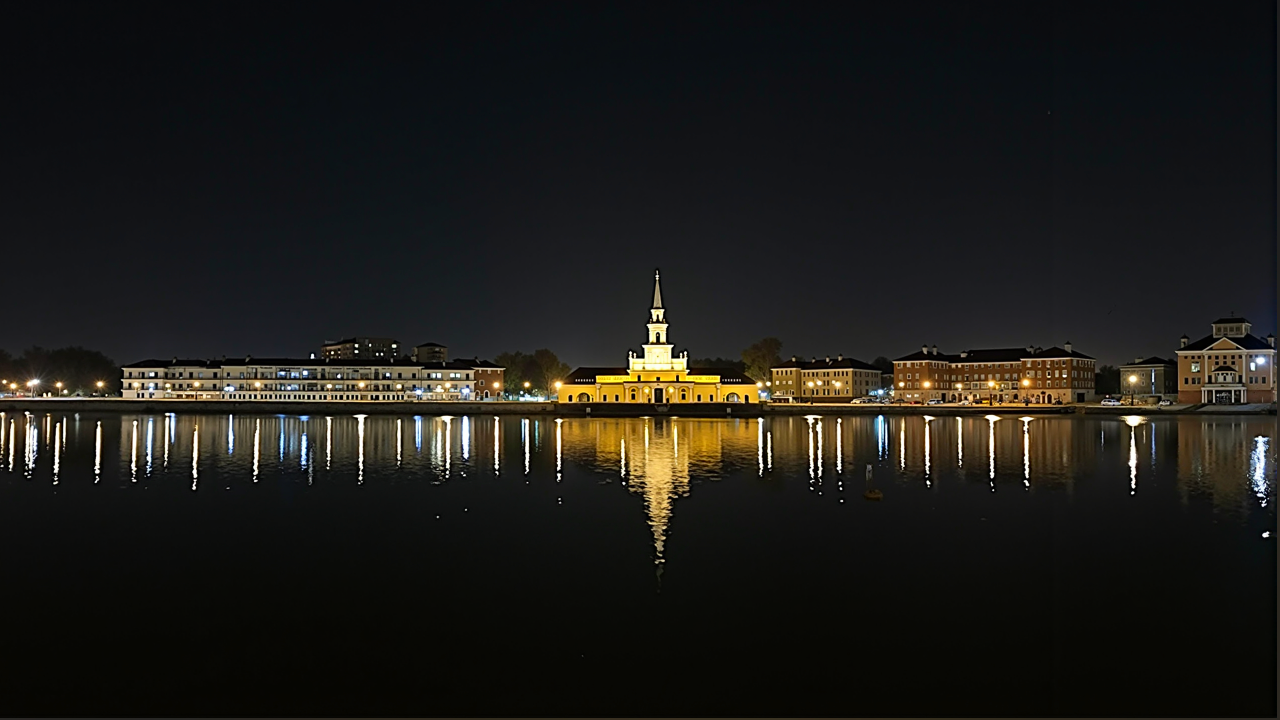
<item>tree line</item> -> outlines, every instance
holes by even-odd
[[[26,384],[31,380],[38,380],[39,384],[35,388],[36,393],[59,393],[55,383],[61,382],[67,395],[91,395],[95,393],[118,394],[120,390],[120,369],[116,362],[101,352],[77,346],[50,349],[34,346],[16,356],[0,348],[0,380],[4,380],[4,392],[11,392],[13,384],[23,393],[31,389]],[[105,384],[100,390],[97,385],[98,381]]]

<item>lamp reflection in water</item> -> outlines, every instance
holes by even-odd
[[[256,418],[255,422],[253,450],[252,479],[254,483],[258,482],[260,458],[260,442],[261,418]]]
[[[463,461],[469,461],[469,451],[471,442],[470,429],[470,423],[469,416],[463,416],[461,422],[461,451]]]
[[[173,417],[172,414],[165,414],[165,433],[163,459],[163,469],[167,471],[169,460],[169,449],[175,435],[171,421]]]
[[[963,468],[963,417],[957,417],[957,468]]]
[[[900,428],[899,449],[900,447],[900,470],[905,472],[905,418],[899,418],[898,420]]]
[[[444,438],[445,442],[444,457],[445,479],[449,478],[451,473],[451,440],[452,436],[451,427],[452,416],[443,416],[444,426]]]
[[[198,426],[193,426],[192,470],[192,474],[193,482],[191,488],[194,492],[197,488],[198,478],[198,460],[199,438]]]
[[[1023,422],[1023,440],[1024,462],[1024,488],[1029,490],[1030,463],[1029,462],[1029,422],[1034,418],[1028,417],[1023,417],[1019,419]]]
[[[529,421],[526,417],[521,419],[521,435],[524,458],[524,474],[528,476],[530,469],[529,430]]]
[[[772,440],[772,431],[770,428],[766,433],[766,469],[772,472],[772,455],[773,457],[772,448],[773,445]]]
[[[757,418],[757,449],[758,477],[762,477],[764,470],[764,431],[763,418]]]
[[[421,416],[415,416],[415,448],[417,453],[421,454],[422,442],[422,420]]]
[[[100,420],[96,422],[95,435],[95,455],[94,470],[95,484],[99,482],[101,475],[101,458],[102,436],[102,424]]]
[[[815,442],[813,432],[813,425],[814,419],[811,417],[807,419],[808,427],[807,431],[808,449],[809,475],[811,479],[810,488],[813,491],[813,485],[812,481],[815,477],[815,463],[814,458],[815,450],[814,446]]]
[[[133,420],[131,427],[131,481],[136,482],[137,460],[137,421]]]
[[[836,469],[838,475],[842,474],[842,419],[837,417],[836,441],[837,439],[836,454]]]
[[[625,482],[626,474],[626,442],[625,437],[620,439],[620,476]]]
[[[366,415],[362,414],[356,416],[358,423],[357,427],[358,435],[358,476],[357,478],[358,484],[363,484],[364,460],[364,447],[365,421]]]
[[[561,480],[562,458],[562,431],[561,426],[563,422],[561,418],[556,418],[556,481],[558,484]]]
[[[234,420],[233,415],[228,415],[228,420],[227,425],[228,429],[227,440],[228,444],[227,449],[228,456],[233,455],[234,451],[234,441],[235,437],[234,430]]]
[[[991,488],[994,493],[995,485],[994,481],[995,475],[995,452],[994,429],[994,423],[1000,419],[998,416],[990,415],[986,415],[989,425],[989,477],[991,481]]]
[[[332,428],[332,416],[326,416],[326,427],[325,438],[326,444],[325,453],[326,471],[331,469]]]
[[[819,485],[821,485],[823,473],[824,439],[822,424],[822,420],[820,418],[816,423],[815,432],[817,436],[817,477]]]
[[[396,419],[396,466],[398,470],[401,467],[402,463],[402,420],[399,418]]]
[[[53,461],[52,484],[57,485],[59,481],[61,447],[62,439],[62,426],[60,422],[56,427],[55,432]]]
[[[1145,418],[1140,416],[1124,416],[1123,419],[1130,428],[1130,448],[1129,459],[1131,496],[1136,494],[1138,457],[1136,447],[1136,433],[1137,427],[1145,422]]]
[[[931,487],[931,481],[930,477],[931,467],[931,429],[930,422],[936,418],[926,415],[924,417],[925,424],[924,431],[924,474],[926,482],[926,487]]]
[[[308,457],[309,449],[308,434],[306,431],[306,425],[304,422],[300,440],[300,455],[299,459],[300,463],[300,468],[305,469],[308,467]]]
[[[494,416],[494,426],[493,430],[494,440],[493,456],[495,477],[500,473],[499,458],[499,443],[500,421],[499,416]]]
[[[1262,507],[1267,507],[1268,495],[1265,473],[1266,469],[1266,458],[1270,439],[1261,435],[1254,438],[1254,446],[1250,460],[1250,475],[1251,485]]]
[[[8,469],[11,473],[14,470],[15,462],[16,428],[16,418],[11,418],[9,422],[9,427],[8,432],[9,440],[8,444],[9,448]]]
[[[154,418],[148,418],[145,443],[145,475],[150,478],[153,464],[153,447],[154,425]]]

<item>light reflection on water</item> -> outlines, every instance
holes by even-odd
[[[322,490],[329,483],[400,480],[499,479],[504,459],[503,427],[513,428],[526,483],[543,477],[569,482],[571,467],[621,479],[630,492],[643,498],[653,536],[655,563],[665,562],[668,530],[678,500],[698,481],[731,476],[733,468],[749,468],[748,475],[762,482],[789,481],[806,475],[816,498],[821,496],[828,461],[834,463],[838,482],[846,463],[872,465],[874,474],[934,493],[984,484],[992,491],[1013,481],[1029,492],[1062,489],[1070,493],[1083,484],[1106,494],[1109,480],[1123,478],[1130,498],[1173,486],[1182,504],[1201,496],[1218,509],[1243,517],[1253,510],[1271,509],[1275,482],[1271,418],[1219,417],[1140,418],[1018,418],[1022,423],[1000,423],[997,416],[940,421],[921,417],[796,417],[717,420],[688,418],[566,419],[413,417],[414,450],[404,453],[403,418],[390,416],[326,416],[323,470],[313,462],[315,439],[309,418],[283,416],[107,416],[94,422],[92,438],[62,417],[25,415],[26,437],[16,437],[16,418],[8,417],[7,433],[0,433],[0,452],[8,452],[7,472],[12,476],[19,442],[24,456],[23,476],[29,479],[42,472],[62,487],[84,478],[96,484],[116,478],[162,484],[173,470],[190,474],[192,491],[201,492],[201,475],[216,475],[213,487],[236,486],[236,479],[288,483],[296,473]],[[979,481],[962,464],[967,444],[985,440],[988,461]],[[280,465],[266,468],[261,465],[261,435],[276,434]],[[155,421],[164,423],[164,460],[161,468],[152,468]],[[1116,431],[1128,434],[1119,458],[1099,440]],[[170,468],[169,447],[191,459],[189,467]],[[435,440],[423,452],[423,423],[433,424]],[[954,446],[955,466],[935,463],[937,453],[949,454]],[[251,431],[252,447],[239,448],[234,436]],[[493,451],[473,459],[473,441]],[[104,451],[112,443],[119,443],[119,456]],[[48,461],[38,451],[54,442]]]

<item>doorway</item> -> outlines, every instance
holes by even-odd
[[[664,402],[664,389],[659,387],[654,389],[653,395],[654,399],[654,402],[660,404]]]

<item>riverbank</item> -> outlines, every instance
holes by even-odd
[[[717,418],[734,417],[828,415],[895,415],[984,416],[990,414],[1014,414],[1032,416],[1106,415],[1119,416],[1139,414],[1146,416],[1209,415],[1276,415],[1276,405],[1223,405],[1129,406],[1067,405],[1059,406],[1010,404],[990,406],[970,406],[948,405],[758,404],[695,403],[668,405],[618,403],[489,402],[314,402],[298,401],[264,402],[260,401],[130,400],[115,398],[50,398],[18,399],[0,399],[0,411],[17,412],[226,413],[230,414],[301,415],[305,414],[428,415],[545,415],[567,417],[619,417],[668,416]]]

